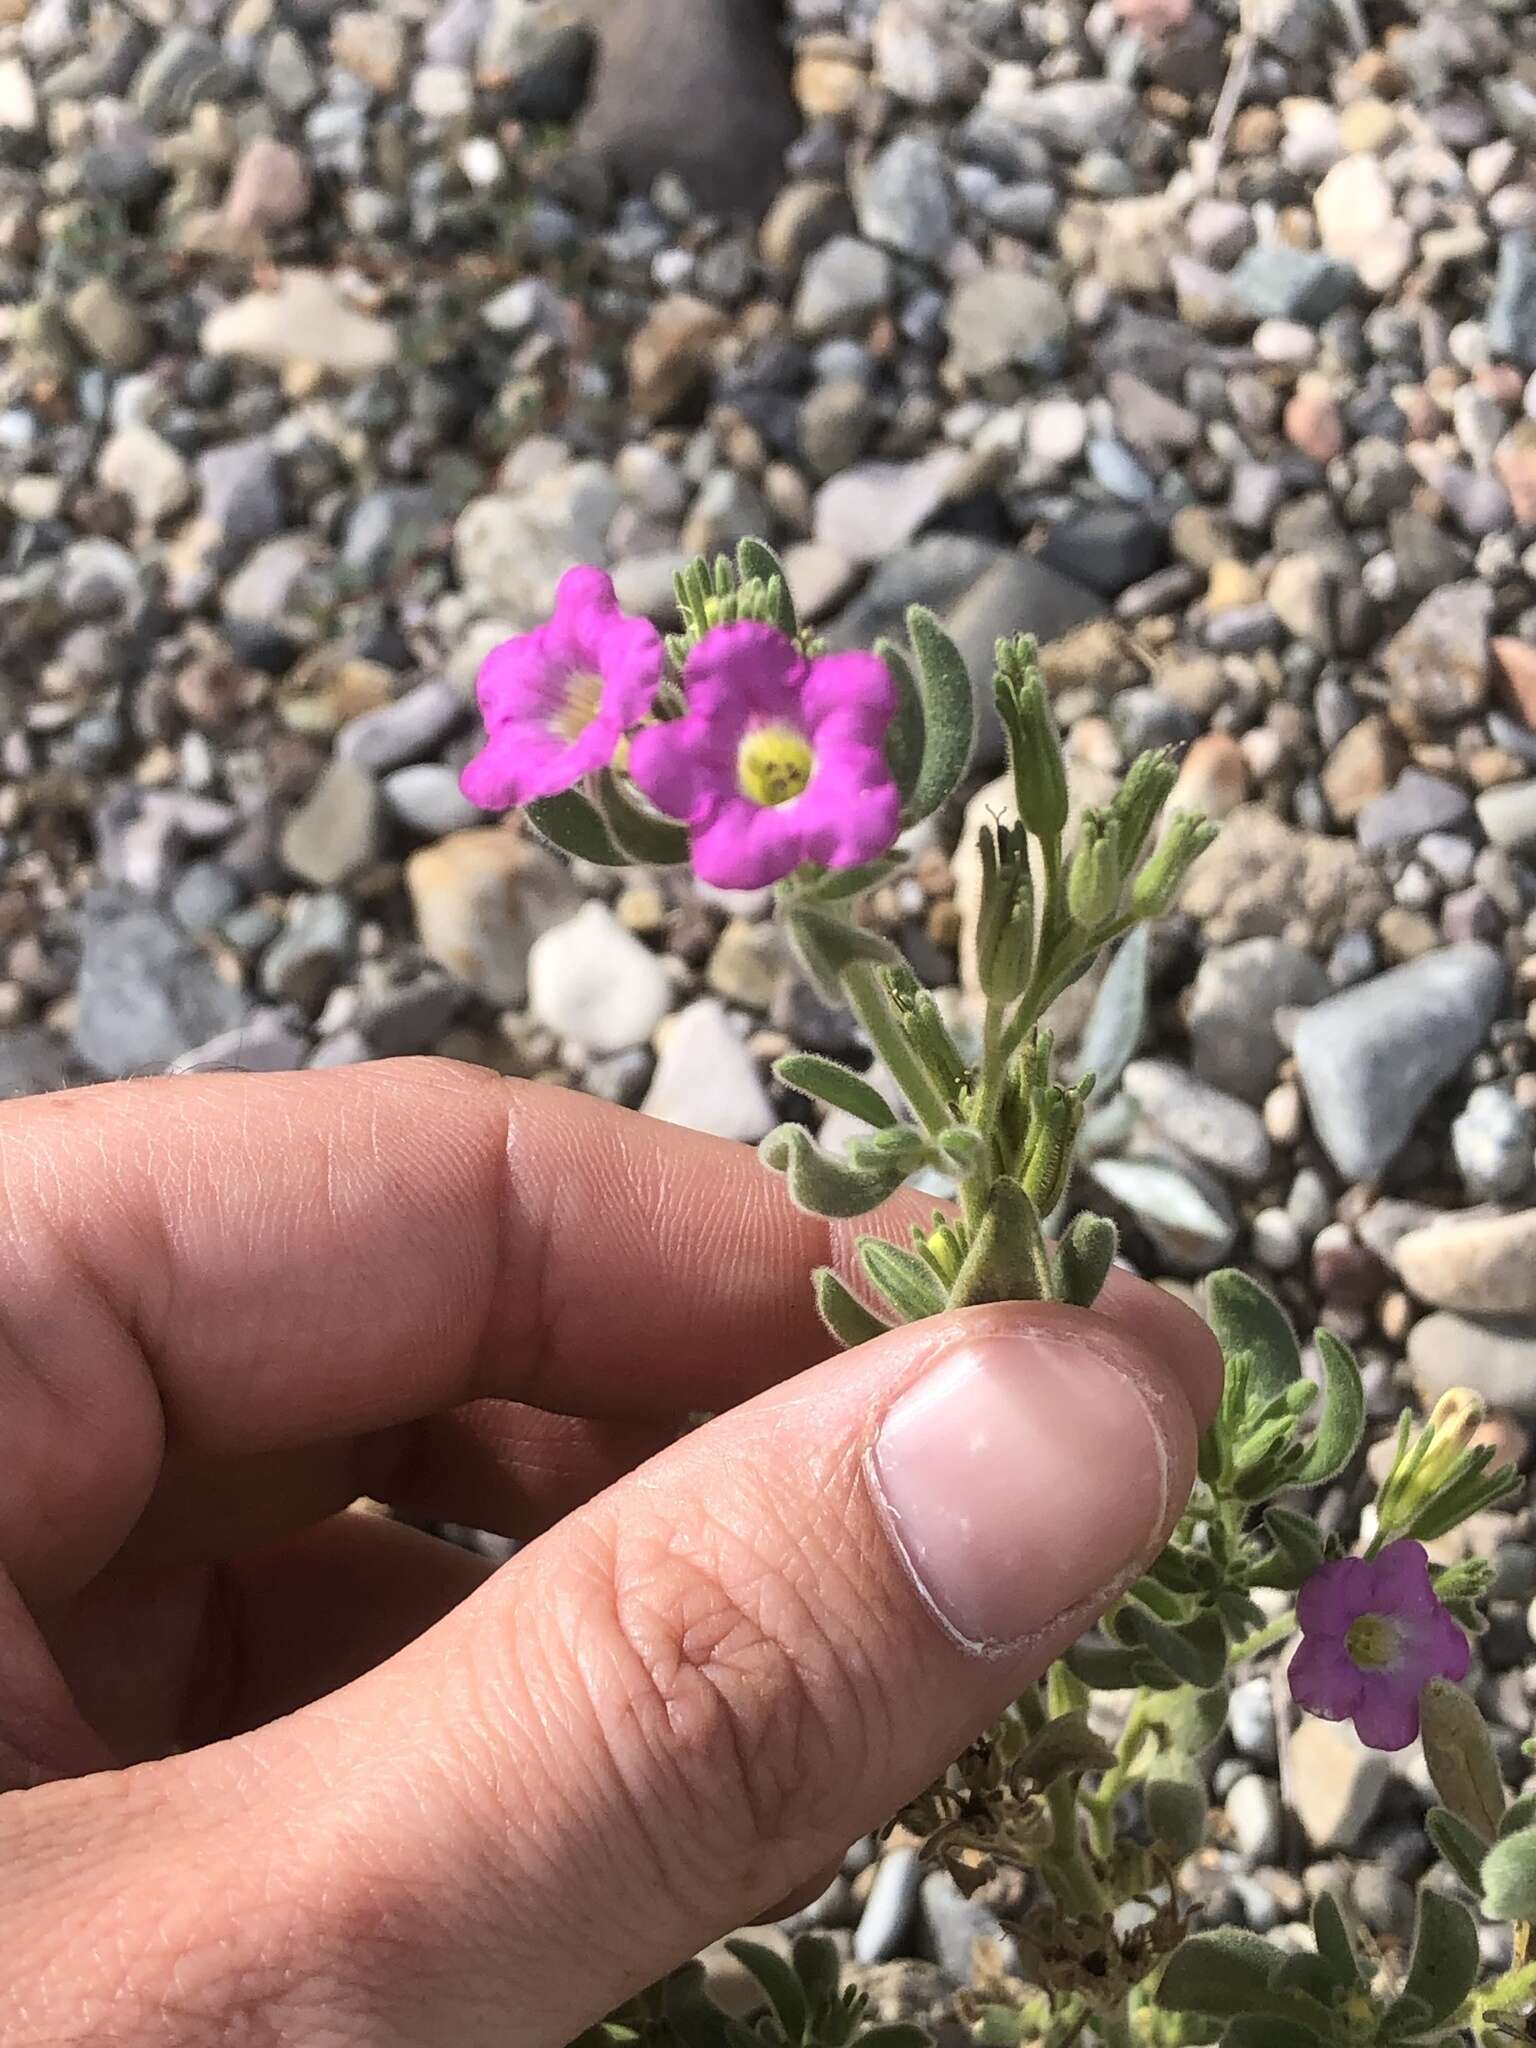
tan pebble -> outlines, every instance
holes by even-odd
[[[1346,105],[1339,116],[1339,135],[1345,150],[1350,153],[1376,153],[1386,148],[1396,136],[1402,121],[1397,108],[1379,98],[1368,96]]]
[[[1464,763],[1467,774],[1474,786],[1481,790],[1490,789],[1509,782],[1525,779],[1529,773],[1529,768],[1512,754],[1496,746],[1480,746],[1470,752]]]
[[[1511,636],[1498,636],[1490,643],[1500,695],[1508,708],[1524,721],[1529,728],[1536,732],[1536,644]]]
[[[1382,913],[1377,922],[1377,934],[1388,957],[1395,962],[1402,963],[1415,959],[1441,945],[1441,936],[1437,924],[1422,912],[1399,905],[1393,905]]]
[[[1282,1147],[1291,1147],[1300,1139],[1304,1121],[1302,1100],[1299,1088],[1292,1082],[1281,1082],[1267,1095],[1263,1109],[1263,1119],[1266,1130],[1273,1143]]]
[[[1206,596],[1207,607],[1212,613],[1242,608],[1259,603],[1263,594],[1262,581],[1250,565],[1234,557],[1224,557],[1212,566]]]
[[[1399,1290],[1384,1294],[1377,1306],[1377,1322],[1382,1333],[1391,1343],[1400,1344],[1405,1341],[1413,1321],[1413,1308],[1408,1296]]]

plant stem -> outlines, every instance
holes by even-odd
[[[1002,1042],[1005,1007],[990,997],[986,1004],[981,1072],[981,1087],[972,1118],[973,1126],[990,1147],[1005,1071]],[[994,1163],[989,1156],[980,1169],[965,1179],[961,1191],[966,1222],[973,1230],[979,1225],[987,1194],[994,1177]]]
[[[1287,1610],[1240,1643],[1232,1648],[1228,1657],[1229,1670],[1283,1641],[1297,1627],[1295,1610]]]
[[[871,963],[860,962],[844,970],[842,979],[849,1003],[876,1051],[900,1087],[924,1131],[932,1137],[954,1121],[939,1086],[911,1046],[892,1003],[880,979],[880,970]]]
[[[1076,1788],[1072,1780],[1061,1778],[1050,1787],[1046,1796],[1054,1827],[1053,1847],[1042,1860],[1041,1869],[1061,1904],[1072,1915],[1098,1916],[1105,1909],[1100,1887],[1084,1856]]]

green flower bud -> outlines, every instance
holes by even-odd
[[[999,1002],[1010,1002],[1022,994],[1028,983],[1033,962],[1035,930],[1034,898],[1026,835],[1022,826],[984,828],[979,841],[982,870],[981,904],[977,934],[977,966],[980,985],[987,996]]]
[[[995,688],[999,712],[1006,731],[1018,813],[1025,826],[1041,840],[1057,839],[1065,827],[1069,810],[1065,767],[1056,722],[1041,678],[1036,644],[1030,636],[1023,636],[999,645]]]
[[[1125,880],[1120,853],[1120,826],[1111,812],[1091,811],[1084,815],[1068,878],[1068,905],[1075,922],[1089,932],[1094,932],[1116,915]]]
[[[1164,838],[1133,882],[1130,911],[1139,919],[1162,916],[1173,904],[1193,864],[1215,840],[1218,829],[1196,813],[1175,812],[1170,820]]]
[[[1153,827],[1177,780],[1178,768],[1171,750],[1165,748],[1142,753],[1133,764],[1110,806],[1110,814],[1119,823],[1121,857],[1127,872],[1132,870],[1141,856]]]

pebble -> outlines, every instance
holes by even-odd
[[[601,563],[607,556],[606,534],[621,502],[618,488],[605,464],[586,460],[558,469],[518,492],[475,498],[463,510],[454,529],[454,553],[461,579],[479,601],[520,628],[536,626],[551,613],[560,577],[578,563]]]
[[[1193,1077],[1172,1062],[1138,1058],[1127,1067],[1123,1085],[1146,1118],[1185,1151],[1241,1187],[1257,1187],[1267,1179],[1271,1168],[1271,1145],[1261,1117],[1248,1104]]]
[[[528,954],[536,937],[576,913],[580,899],[565,864],[496,827],[459,831],[413,854],[404,868],[420,943],[426,954],[490,1002],[505,1006],[521,1004],[526,995]]]
[[[1228,1789],[1225,1800],[1226,1818],[1239,1852],[1252,1864],[1265,1864],[1276,1860],[1280,1853],[1282,1841],[1282,1812],[1279,1789],[1272,1781],[1249,1771],[1237,1778]]]
[[[985,1944],[984,1953],[1008,1970],[1017,1966],[1017,1948],[994,1911],[980,1897],[966,1898],[946,1871],[932,1869],[922,1878],[917,1907],[917,1950],[937,1964],[948,1980],[958,1985],[970,1985],[976,1977],[977,1943]]]
[[[1351,1180],[1373,1179],[1397,1156],[1434,1091],[1466,1063],[1484,1039],[1505,993],[1506,979],[1502,960],[1488,947],[1466,944],[1432,952],[1305,1011],[1295,1031],[1294,1052],[1316,1133],[1341,1173]]]
[[[1070,312],[1051,282],[1022,271],[981,270],[962,282],[950,300],[944,321],[951,341],[951,362],[957,376],[984,381],[1016,366],[1043,369],[1055,364],[1071,329]]]
[[[882,1962],[899,1953],[916,1908],[924,1873],[917,1849],[905,1845],[888,1850],[881,1860],[853,1938],[854,1961],[864,1964]]]
[[[377,776],[433,753],[465,718],[466,708],[462,694],[451,682],[436,677],[421,683],[392,702],[349,721],[336,736],[335,756]]]
[[[1231,289],[1256,319],[1294,320],[1316,328],[1347,304],[1358,288],[1359,280],[1353,268],[1322,252],[1306,250],[1279,243],[1267,243],[1246,251],[1231,274]]]
[[[111,1078],[161,1071],[184,1052],[237,1027],[247,1007],[241,992],[220,977],[211,961],[169,913],[131,891],[100,889],[87,897],[82,907],[80,966],[74,1040],[79,1054],[98,1074]]]
[[[294,900],[284,929],[267,950],[261,962],[260,983],[263,993],[274,1000],[294,1002],[311,1011],[317,1011],[353,958],[357,941],[357,915],[348,899],[331,889]]]
[[[1095,1159],[1090,1168],[1091,1176],[1105,1194],[1128,1210],[1154,1243],[1160,1255],[1178,1271],[1205,1272],[1222,1263],[1232,1249],[1239,1228],[1235,1210],[1216,1184],[1195,1181],[1188,1173],[1162,1161],[1141,1158]]]
[[[656,1071],[642,1108],[648,1115],[687,1128],[752,1143],[767,1135],[777,1122],[753,1058],[731,1026],[727,1012],[718,1000],[706,997],[680,1011],[660,1040]]]
[[[914,131],[899,134],[871,161],[857,192],[857,219],[861,234],[870,242],[883,245],[916,262],[936,263],[948,253],[954,238],[954,208],[951,176],[944,152],[930,135]]]
[[[176,1057],[167,1068],[171,1074],[290,1072],[304,1067],[310,1050],[308,1037],[297,1027],[288,1011],[257,1006],[235,1027]]]
[[[1489,839],[1494,845],[1514,850],[1523,850],[1536,845],[1536,778],[1525,781],[1505,784],[1486,791],[1476,799],[1477,819]]]
[[[847,469],[822,486],[815,504],[815,542],[856,563],[884,560],[909,541],[934,517],[969,467],[962,450],[940,448],[908,464],[873,463]]]
[[[1536,1316],[1536,1208],[1508,1216],[1448,1217],[1399,1239],[1393,1259],[1399,1276],[1419,1299],[1434,1306],[1473,1314]]]
[[[255,291],[216,310],[204,324],[200,343],[208,355],[234,357],[279,370],[296,365],[310,365],[344,380],[361,380],[389,366],[398,354],[398,338],[392,325],[349,304],[333,278],[316,270],[294,269],[279,272],[274,288]]]
[[[1207,1084],[1253,1105],[1265,1102],[1283,1051],[1272,1021],[1278,1011],[1304,1008],[1323,1000],[1329,991],[1325,971],[1309,953],[1281,939],[1260,937],[1208,952],[1193,983],[1186,1009],[1195,1073]]]
[[[1493,609],[1493,595],[1482,583],[1458,582],[1433,590],[1398,634],[1389,643],[1382,658],[1396,707],[1431,720],[1452,720],[1479,709],[1489,691],[1489,632]]]
[[[1536,1172],[1536,1109],[1500,1086],[1486,1085],[1473,1089],[1462,1112],[1454,1121],[1451,1132],[1453,1154],[1467,1192],[1474,1201],[1503,1201],[1523,1194]]]
[[[383,776],[380,793],[390,814],[409,831],[421,839],[435,840],[482,822],[482,813],[460,792],[458,772],[440,762],[419,762],[399,768]]]
[[[1283,1783],[1286,1796],[1310,1844],[1318,1850],[1355,1848],[1374,1817],[1388,1785],[1391,1767],[1387,1754],[1364,1746],[1349,1723],[1334,1723],[1304,1715],[1290,1738]]]
[[[794,323],[801,333],[816,339],[861,329],[889,303],[894,283],[893,261],[885,249],[851,236],[835,236],[812,255],[803,270],[794,307]]]
[[[185,508],[193,490],[190,468],[181,454],[150,427],[137,425],[122,428],[105,443],[97,462],[97,478],[106,490],[120,492],[130,502],[139,527],[154,530]]]
[[[671,1006],[672,984],[661,960],[624,928],[604,904],[590,901],[572,918],[539,936],[530,951],[528,962],[529,1005],[533,1017],[560,1038],[569,1039],[601,1057],[646,1044]]]
[[[1536,1318],[1470,1316],[1451,1311],[1436,1311],[1415,1323],[1408,1339],[1408,1361],[1416,1392],[1427,1411],[1442,1394],[1458,1387],[1469,1387],[1493,1407],[1528,1417],[1536,1416]]]
[[[339,758],[326,769],[303,805],[291,815],[282,832],[281,847],[284,863],[292,874],[314,888],[330,889],[356,878],[379,858],[381,847],[381,800],[374,778],[352,762]]]

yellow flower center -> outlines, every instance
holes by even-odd
[[[603,691],[603,678],[595,672],[579,670],[571,673],[566,681],[564,702],[551,721],[552,730],[569,744],[578,740],[599,714]]]
[[[778,808],[800,796],[810,783],[815,765],[815,756],[805,736],[788,725],[762,725],[749,732],[739,745],[737,765],[738,783],[743,794],[758,805]]]
[[[1400,1634],[1397,1624],[1384,1615],[1368,1614],[1360,1617],[1351,1625],[1346,1638],[1346,1647],[1349,1655],[1358,1668],[1369,1671],[1386,1670],[1393,1662],[1397,1652]]]

